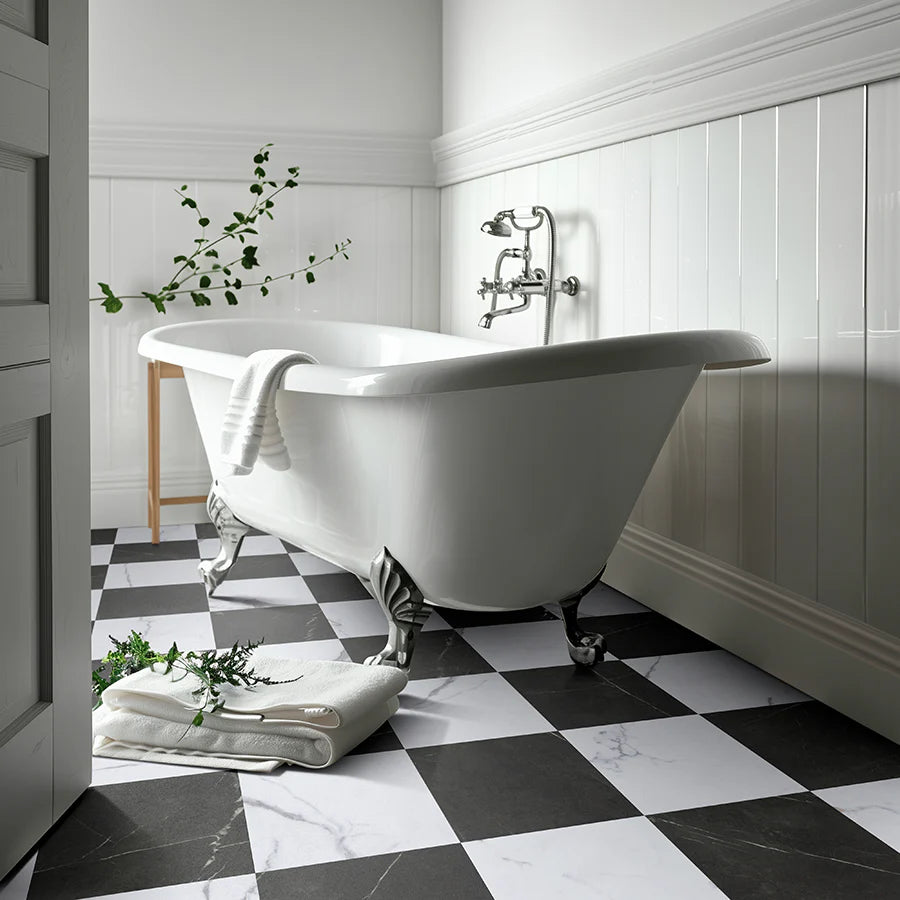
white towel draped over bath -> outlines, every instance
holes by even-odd
[[[318,362],[311,354],[292,350],[268,349],[254,352],[248,356],[240,373],[233,383],[223,425],[221,441],[221,457],[226,466],[226,475],[248,475],[259,457],[270,468],[281,471],[290,469],[290,461],[277,418],[275,406],[275,395],[288,369],[294,365]]]
[[[99,756],[253,771],[270,771],[285,763],[312,768],[328,767],[376,730],[400,707],[397,695],[407,684],[407,675],[399,669],[336,661],[271,659],[254,655],[251,665],[257,674],[288,683],[248,687],[224,685],[220,694],[226,705],[216,713],[205,712],[202,725],[191,725],[199,704],[191,692],[200,685],[199,679],[176,668],[167,675],[160,664],[126,676],[104,691],[102,704],[93,712],[94,756]]]

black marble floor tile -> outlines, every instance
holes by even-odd
[[[91,565],[91,589],[94,590],[102,589],[107,575],[108,566],[104,565]]]
[[[282,539],[281,542],[287,552],[303,552],[303,549],[292,544]]]
[[[208,611],[208,603],[205,587],[199,584],[177,584],[171,585],[108,589],[103,591],[97,613],[96,619],[125,618]]]
[[[606,616],[584,617],[579,621],[583,630],[602,634],[606,638],[608,651],[620,659],[717,649],[716,645],[656,612],[634,613]]]
[[[239,557],[228,573],[228,579],[233,581],[243,579],[270,577],[296,577],[298,573],[296,568],[287,554],[268,554],[264,555]]]
[[[128,563],[188,559],[195,558],[199,560],[199,549],[197,540],[186,540],[182,541],[162,541],[158,544],[146,543],[127,543],[114,545],[110,563]]]
[[[73,806],[40,846],[28,900],[67,900],[231,876],[254,871],[237,774],[224,772],[119,784],[90,788]]]
[[[110,528],[108,529],[91,529],[91,545],[107,545],[114,544],[118,528]]]
[[[398,750],[403,749],[400,740],[396,735],[389,722],[386,722],[371,735],[346,754],[347,756],[367,753]]]
[[[708,714],[704,717],[810,790],[900,777],[900,746],[816,700],[799,703],[728,711]]]
[[[336,637],[331,625],[318,607],[314,603],[294,606],[236,610],[225,612],[211,612],[211,617],[217,648],[230,648],[235,642],[264,641],[268,644],[277,644],[332,639]]]
[[[260,900],[296,900],[300,898],[332,898],[336,900],[431,900],[491,900],[491,895],[465,851],[459,844],[347,860],[303,867],[265,872],[257,876]]]
[[[408,753],[460,840],[466,841],[622,818],[637,815],[637,810],[580,754],[557,733],[538,734],[412,749]]]
[[[355,575],[348,573],[327,574],[304,576],[305,581],[317,602],[338,602],[359,599],[364,599],[371,596]]]
[[[621,662],[611,661],[590,667],[574,666],[550,667],[500,673],[504,678],[559,730],[692,714],[690,709]]]
[[[755,900],[768,897],[774,900],[847,900],[854,897],[875,900],[900,897],[900,854],[812,794],[796,794],[648,816],[649,820],[732,900]]]
[[[544,607],[538,607],[500,612],[494,612],[474,611],[435,607],[436,611],[452,628],[460,628],[551,620],[559,618]]]
[[[448,629],[420,633],[416,640],[415,649],[409,674],[411,680],[493,672],[494,668],[486,661],[456,632]],[[386,637],[381,635],[352,638],[343,638],[342,642],[352,661],[359,662],[381,650],[385,645]]]

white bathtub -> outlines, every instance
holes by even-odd
[[[218,493],[239,520],[289,541],[368,579],[373,558],[386,546],[430,604],[464,609],[501,610],[524,608],[571,597],[592,580],[606,563],[681,406],[702,369],[752,365],[769,360],[765,346],[755,336],[735,331],[684,332],[623,337],[523,349],[400,328],[320,321],[226,320],[164,326],[146,334],[138,345],[142,355],[182,366]],[[289,471],[275,471],[260,463],[248,477],[224,476],[218,457],[220,430],[232,380],[248,354],[262,348],[289,348],[311,352],[322,364],[293,367],[275,401],[291,460]]]

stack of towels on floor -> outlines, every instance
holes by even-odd
[[[108,757],[265,772],[286,763],[319,769],[330,766],[376,730],[400,707],[397,695],[407,684],[407,675],[399,669],[335,661],[271,659],[254,655],[252,664],[255,674],[286,683],[248,687],[223,685],[221,696],[226,705],[215,713],[205,712],[202,725],[191,725],[199,703],[191,694],[200,685],[196,677],[177,669],[164,675],[164,665],[147,668],[122,678],[104,691],[101,704],[93,713],[94,755]]]

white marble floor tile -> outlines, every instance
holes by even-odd
[[[336,639],[277,644],[264,643],[253,652],[257,655],[272,658],[298,660],[329,660],[352,661],[340,641]]]
[[[705,651],[629,659],[624,662],[652,682],[697,712],[712,712],[809,700],[809,696],[724,650]]]
[[[214,879],[206,881],[152,888],[144,890],[104,895],[91,900],[255,900],[259,897],[255,875],[251,874]]]
[[[104,585],[104,589],[134,587],[155,586],[173,584],[201,583],[197,559],[169,560],[111,564],[108,568]]]
[[[91,545],[91,566],[104,565],[108,565],[111,557],[114,545],[111,544],[107,545]]]
[[[900,778],[817,790],[813,793],[900,853]]]
[[[645,818],[637,817],[514,835],[465,843],[464,848],[495,900],[598,898],[606,900],[723,900],[726,896],[686,857]]]
[[[684,716],[562,731],[562,735],[644,814],[648,814],[727,803],[804,791],[805,788],[700,716]]]
[[[31,857],[24,863],[14,877],[0,880],[0,900],[27,900],[28,893],[38,853],[33,853]]]
[[[554,727],[496,672],[416,680],[411,681],[400,696],[400,709],[391,720],[391,725],[404,747],[409,748],[496,738],[553,731]]]
[[[102,590],[91,590],[91,620],[96,619],[96,617],[102,595]]]
[[[151,780],[216,772],[221,770],[207,768],[132,760],[107,758],[94,756],[92,760],[92,786]]]
[[[265,578],[226,580],[220,584],[213,596],[208,599],[210,611],[228,611],[238,609],[302,605],[315,603],[315,599],[308,586],[300,575]]]
[[[406,752],[390,751],[346,757],[324,772],[292,768],[273,775],[239,774],[254,864],[257,872],[456,843],[456,836]]]
[[[289,554],[297,569],[301,575],[338,574],[347,571],[342,568],[312,554],[303,552],[293,552]]]
[[[506,671],[571,664],[563,624],[559,619],[542,621],[460,628],[459,632],[470,645],[489,663],[498,671]]]
[[[166,652],[174,640],[182,650],[201,650],[215,648],[216,644],[209,613],[188,613],[167,615],[98,620],[94,625],[92,633],[92,659],[101,659],[111,648],[109,634],[120,640],[127,638],[132,630],[139,632],[155,650]]]
[[[284,546],[278,538],[270,535],[249,535],[244,538],[241,547],[239,557],[278,554],[284,554]],[[219,552],[221,544],[218,538],[205,538],[198,541],[200,558],[205,559],[215,558]]]
[[[322,612],[326,617],[339,638],[346,638],[387,634],[387,622],[384,612],[375,599],[346,601],[323,603],[320,607]]]
[[[171,525],[161,525],[160,530],[160,541],[171,541],[195,540],[197,536],[195,524],[175,524]],[[151,528],[140,526],[118,528],[115,543],[119,544],[130,543],[151,543]]]
[[[632,613],[640,613],[649,611],[647,607],[619,592],[605,586],[595,588],[584,597],[580,603],[578,612],[580,616],[614,615]],[[553,612],[558,613],[558,606]]]

